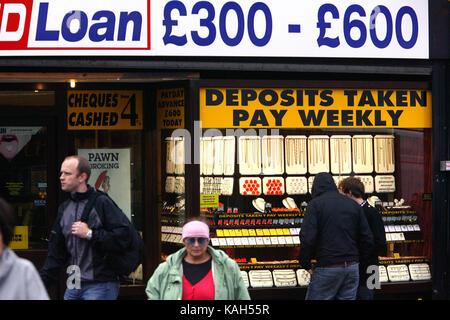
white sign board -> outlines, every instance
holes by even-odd
[[[331,2],[323,0],[234,1],[226,0],[157,1],[143,0],[124,1],[120,0],[99,1],[81,0],[19,0],[12,2],[0,2],[0,56],[64,56],[75,55],[121,56],[125,55],[146,56],[207,56],[260,57],[326,57],[359,58],[400,58],[427,59],[429,55],[428,0],[374,0],[358,1],[342,0]]]
[[[78,149],[78,155],[79,155],[87,159],[91,165],[91,175],[88,181],[91,186],[108,194],[127,216],[131,221],[131,187],[130,164],[130,149]]]

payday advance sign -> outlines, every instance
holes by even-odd
[[[70,90],[67,94],[67,122],[68,130],[137,130],[143,128],[143,120],[142,91],[126,91],[122,90],[110,91],[76,90]]]
[[[431,128],[432,124],[431,113],[431,90],[381,89],[325,89],[303,88],[200,88],[200,119],[204,128],[334,128]]]

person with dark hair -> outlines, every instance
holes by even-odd
[[[30,261],[18,257],[13,250],[9,249],[8,246],[14,235],[14,218],[11,206],[4,200],[0,198],[0,300],[48,300],[49,296],[35,267]]]
[[[316,175],[313,182],[312,191],[312,199],[308,204],[303,222],[301,226],[300,237],[301,246],[299,260],[302,267],[310,272],[311,278],[306,296],[306,300],[355,300],[359,281],[359,262],[365,260],[373,245],[373,237],[362,209],[358,204],[347,197],[339,193],[331,174],[323,172]],[[316,260],[315,266],[310,262]]]
[[[51,232],[47,259],[40,273],[44,283],[48,286],[57,281],[59,277],[59,271],[64,265],[69,264],[67,286],[64,297],[65,300],[113,300],[117,298],[120,286],[119,277],[114,271],[114,267],[107,263],[105,258],[109,252],[126,250],[131,240],[127,218],[107,195],[98,195],[88,215],[86,222],[80,221],[88,201],[95,191],[87,182],[90,176],[91,170],[89,162],[81,156],[70,156],[65,158],[61,166],[60,177],[61,189],[70,193],[70,198],[59,206],[57,217]]]
[[[363,197],[365,194],[365,189],[363,184],[360,179],[353,177],[349,177],[342,180],[339,184],[339,191],[354,201],[363,208],[364,213],[374,237],[374,246],[368,257],[368,260],[360,262],[360,281],[358,289],[357,298],[359,300],[373,300],[374,294],[373,286],[368,284],[369,275],[374,273],[374,271],[378,273],[378,269],[373,269],[378,267],[378,257],[384,253],[386,249],[386,240],[383,221],[381,215],[376,208],[372,207]]]
[[[250,298],[238,265],[224,251],[214,249],[208,245],[210,236],[209,226],[204,222],[197,219],[184,224],[182,231],[182,240],[185,247],[168,256],[165,262],[160,264],[148,282],[146,292],[149,300],[249,300]]]

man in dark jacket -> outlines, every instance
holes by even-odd
[[[364,185],[359,178],[349,177],[339,182],[339,191],[343,193],[362,207],[370,228],[373,234],[374,240],[374,246],[366,262],[360,263],[360,283],[358,289],[357,300],[372,300],[374,295],[374,282],[373,284],[368,277],[376,271],[378,276],[378,264],[378,256],[386,253],[386,240],[384,226],[381,215],[376,208],[372,207],[368,202],[363,199],[365,192]]]
[[[356,202],[339,193],[332,177],[329,173],[320,173],[315,176],[312,189],[313,198],[308,205],[302,225],[300,235],[301,247],[299,260],[301,265],[311,273],[311,279],[306,296],[306,300],[330,300],[334,299],[347,300],[355,300],[359,281],[359,261],[365,261],[373,246],[373,237],[362,209]],[[316,260],[315,267],[311,263],[312,258]]]
[[[62,190],[70,193],[70,198],[59,206],[57,218],[50,235],[48,254],[45,264],[40,273],[46,287],[57,281],[60,269],[68,264],[67,273],[69,274],[64,299],[69,300],[113,300],[117,298],[120,285],[119,278],[105,261],[104,257],[108,252],[125,250],[131,240],[125,215],[119,210],[107,196],[98,196],[90,212],[86,223],[79,221],[90,196],[95,190],[87,183],[91,170],[89,162],[85,158],[78,156],[68,156],[61,165],[60,181]]]

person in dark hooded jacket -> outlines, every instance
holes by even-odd
[[[320,173],[315,176],[312,188],[312,199],[308,205],[301,228],[300,235],[301,248],[299,262],[311,275],[311,279],[306,296],[306,300],[330,300],[334,299],[345,300],[355,300],[359,281],[359,261],[365,261],[373,246],[373,236],[363,211],[361,207],[354,201],[339,193],[332,176],[328,173]],[[311,260],[316,260],[315,266],[312,265]]]

